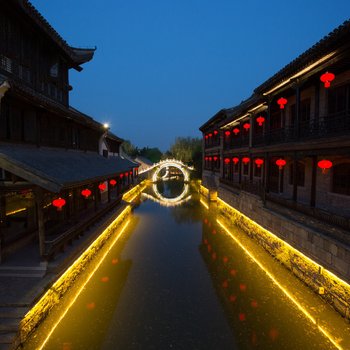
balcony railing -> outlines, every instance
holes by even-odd
[[[297,125],[291,125],[280,128],[270,130],[268,133],[253,135],[252,142],[253,146],[257,146],[269,144],[274,144],[308,140],[320,138],[345,135],[350,133],[350,110],[327,115],[320,119],[313,119],[302,121]],[[232,149],[244,147],[249,145],[249,139],[248,135],[241,135],[240,137],[236,137],[225,140],[224,149]]]

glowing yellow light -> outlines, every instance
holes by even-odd
[[[311,322],[316,325],[319,330],[326,336],[337,349],[341,350],[343,349],[329,333],[321,326],[317,324],[316,320],[288,291],[288,290],[283,287],[276,279],[255,257],[228,229],[221,221],[217,219],[217,222],[224,230],[240,247],[265,273],[280,290],[294,303],[297,307]]]
[[[7,212],[6,215],[7,216],[13,215],[24,211],[28,209],[26,208],[22,208],[9,212]]]
[[[200,198],[200,203],[208,210],[209,210],[209,206],[201,199]]]
[[[141,183],[134,187],[123,195],[122,199],[127,202],[130,203],[136,198],[137,198],[140,193],[144,191],[144,190],[147,186],[146,181],[142,181]]]
[[[297,73],[285,80],[284,81],[268,91],[263,93],[264,96],[268,95],[273,92],[284,86],[289,83],[294,79],[295,79],[308,72],[318,65],[324,62],[330,58],[335,55],[336,52],[334,51],[315,62]]]
[[[52,327],[49,333],[43,342],[38,349],[38,350],[42,350],[59,324],[63,319],[77,299],[86,285],[90,280],[101,264],[109,252],[113,247],[114,245],[119,239],[126,229],[130,222],[130,220],[128,220],[123,227],[119,233],[115,238],[112,243],[108,249],[100,259],[99,261],[93,270],[89,275],[80,288],[73,299],[63,313],[58,320]]]

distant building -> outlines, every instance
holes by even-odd
[[[337,228],[350,231],[350,29],[350,20],[341,25],[254,90],[252,96],[235,107],[220,110],[200,127],[203,134],[203,185],[216,188],[219,195],[250,217],[271,229],[273,220],[265,223],[264,218],[269,212],[261,210],[262,204],[266,208],[297,220],[307,220],[309,227],[316,227],[310,218],[315,217],[335,229],[323,228],[327,235],[350,246],[350,239],[342,233],[335,233]],[[332,259],[322,258],[314,246],[310,246],[315,236],[311,233],[304,239],[296,228],[294,233],[279,224],[273,230],[292,244],[326,262],[324,266],[331,266],[350,279],[350,274],[334,264],[342,258],[340,246]],[[324,243],[324,256],[334,253],[326,250]],[[238,82],[234,88],[240,88]]]
[[[0,16],[0,257],[4,258],[18,247],[34,239],[38,239],[38,251],[42,257],[48,258],[61,248],[86,226],[86,222],[100,215],[103,211],[119,202],[123,191],[133,183],[136,164],[119,157],[119,148],[123,140],[107,130],[97,121],[69,106],[69,92],[72,88],[69,84],[69,70],[73,68],[80,72],[83,64],[93,59],[95,49],[80,49],[69,46],[32,5],[26,0],[12,0],[2,2]]]
[[[139,165],[139,171],[142,172],[148,169],[154,165],[154,163],[150,160],[147,158],[141,156],[137,156],[135,159],[135,163],[136,161]]]

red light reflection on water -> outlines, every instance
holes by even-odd
[[[269,336],[272,341],[275,341],[278,337],[279,333],[277,329],[275,328],[271,328],[269,331]]]
[[[240,313],[239,316],[239,320],[241,321],[245,321],[246,320],[246,316],[245,313]]]
[[[107,276],[105,276],[101,278],[101,282],[105,283],[109,281],[109,277]]]
[[[86,307],[88,310],[93,310],[96,306],[97,305],[93,302],[91,302],[87,304]]]
[[[112,260],[112,264],[115,265],[119,262],[118,258],[113,258]]]

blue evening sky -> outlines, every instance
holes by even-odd
[[[198,128],[218,111],[235,105],[249,96],[255,88],[335,28],[350,17],[350,0],[296,0],[290,1],[262,0],[151,0],[31,0],[33,4],[70,45],[81,47],[97,47],[94,60],[84,65],[82,73],[71,71],[70,81],[73,88],[70,104],[101,122],[109,122],[114,133],[138,146],[158,147],[163,151],[167,150],[177,136],[200,136]]]

